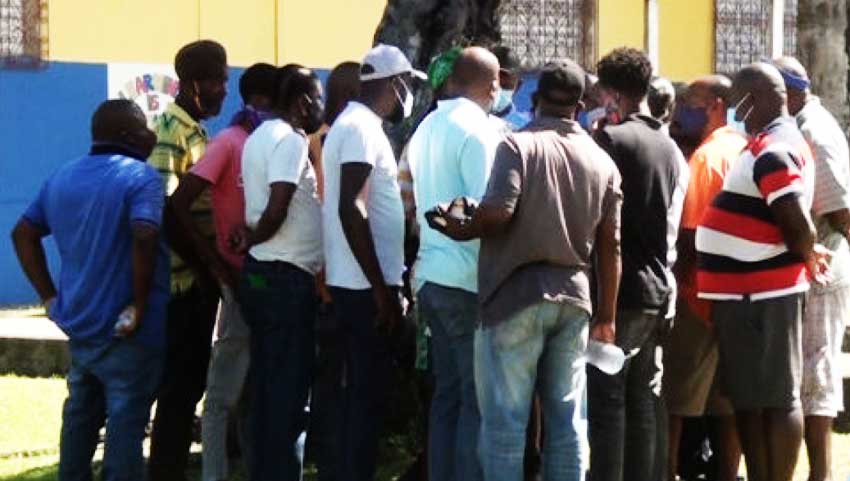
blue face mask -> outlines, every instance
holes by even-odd
[[[678,125],[682,135],[688,138],[695,139],[702,139],[706,125],[708,124],[708,114],[704,108],[680,105],[675,114],[674,122]]]
[[[593,129],[597,121],[605,117],[607,112],[606,107],[598,107],[589,111],[584,111],[580,112],[578,117],[578,121],[582,128],[589,132]]]
[[[727,111],[727,125],[734,130],[747,138],[749,135],[746,130],[745,123],[736,119],[736,108],[729,108]]]
[[[492,107],[491,112],[495,114],[501,113],[508,109],[512,105],[512,101],[514,93],[513,90],[500,89],[499,95],[497,97]]]

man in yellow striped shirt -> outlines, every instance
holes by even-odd
[[[210,271],[208,263],[189,247],[187,236],[195,234],[182,231],[170,223],[169,241],[172,248],[171,259],[172,279],[166,331],[167,352],[163,379],[157,395],[157,408],[152,431],[148,478],[152,481],[184,481],[196,405],[203,395],[211,347],[211,340],[219,296],[216,279],[219,275]],[[228,78],[226,53],[223,47],[214,41],[202,40],[185,45],[175,56],[175,69],[181,84],[176,99],[156,121],[154,128],[158,141],[148,162],[162,174],[166,195],[172,195],[182,177],[203,155],[209,137],[199,121],[218,115],[227,92],[226,85]],[[204,240],[214,245],[215,238],[209,196],[204,194],[192,207],[193,217]]]

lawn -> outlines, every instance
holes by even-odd
[[[49,481],[57,478],[58,444],[62,403],[67,392],[63,378],[39,379],[10,376],[0,376],[0,481]],[[403,447],[389,443],[384,450],[383,460],[378,479],[384,481],[396,479],[410,462],[410,456]],[[850,480],[850,434],[836,434],[834,438],[834,481]],[[805,453],[802,453],[794,481],[806,480],[807,462]],[[193,481],[199,478],[199,461],[197,453],[193,458],[191,477]],[[315,468],[308,466],[306,480],[315,481]]]

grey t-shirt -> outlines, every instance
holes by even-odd
[[[604,219],[610,219],[619,227],[622,197],[619,172],[611,159],[576,122],[550,118],[541,118],[534,121],[520,132],[510,135],[498,149],[487,190],[482,205],[511,209],[513,215],[507,229],[499,235],[482,239],[479,260],[479,295],[482,323],[491,325],[504,321],[524,308],[543,300],[574,305],[592,314],[589,277],[597,228]]]

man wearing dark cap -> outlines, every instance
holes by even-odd
[[[681,152],[663,128],[663,123],[651,115],[647,99],[652,77],[652,66],[644,52],[630,48],[617,48],[599,61],[598,69],[601,98],[613,121],[595,133],[596,140],[612,157],[622,177],[623,203],[622,246],[622,278],[617,310],[617,346],[631,354],[618,374],[610,375],[592,366],[588,367],[588,412],[591,446],[590,481],[653,481],[660,479],[666,467],[666,417],[660,395],[661,383],[661,341],[674,316],[675,282],[671,269],[676,257],[676,242],[684,197],[688,182],[688,167]]]
[[[156,171],[144,162],[156,140],[141,110],[130,100],[109,100],[100,105],[92,119],[92,146],[89,154],[63,165],[48,179],[13,231],[13,242],[22,267],[45,306],[48,317],[68,336],[72,364],[67,377],[69,393],[64,405],[60,445],[58,478],[64,480],[92,480],[91,462],[102,426],[107,425],[101,478],[105,481],[143,481],[145,477],[142,445],[153,399],[161,375],[164,358],[166,309],[169,293],[168,253],[159,236],[164,198],[162,184]],[[61,272],[56,286],[48,270],[42,239],[51,235],[60,252]]]
[[[833,420],[844,409],[843,382],[839,359],[847,321],[850,316],[850,248],[847,241],[850,230],[850,162],[847,139],[838,122],[811,91],[809,77],[804,67],[795,58],[785,57],[774,61],[787,87],[789,113],[795,117],[798,127],[812,150],[815,164],[815,185],[811,212],[817,231],[817,241],[834,253],[830,262],[830,280],[825,286],[813,285],[807,295],[802,329],[803,363],[801,398],[805,422],[805,439],[810,467],[809,481],[823,481],[831,479],[831,436]]]
[[[157,407],[151,435],[151,452],[149,462],[149,474],[152,481],[183,480],[191,441],[195,409],[204,392],[219,293],[216,275],[226,282],[221,272],[215,274],[192,246],[191,235],[173,222],[166,208],[166,221],[172,253],[171,301],[168,308],[166,369],[157,398]],[[180,81],[180,89],[175,100],[156,121],[154,128],[158,141],[148,162],[161,173],[167,196],[173,194],[180,180],[204,154],[208,138],[201,121],[218,115],[227,92],[228,67],[225,49],[213,40],[201,40],[182,47],[175,57],[175,69]],[[192,205],[192,218],[200,234],[214,246],[215,233],[209,194],[204,192]]]
[[[782,77],[774,66],[764,63],[756,63],[742,69],[735,78],[732,89],[737,121],[743,121],[752,140],[727,173],[722,189],[705,212],[696,232],[698,297],[712,300],[711,318],[716,330],[719,348],[719,373],[723,388],[733,405],[749,481],[790,481],[793,476],[803,433],[803,414],[800,391],[803,366],[801,330],[805,295],[811,280],[822,281],[827,256],[817,247],[815,229],[809,214],[814,180],[814,164],[809,147],[788,112],[786,88]]]
[[[519,481],[523,479],[523,454],[530,407],[535,388],[540,396],[546,427],[542,468],[548,481],[583,481],[582,457],[586,454],[586,424],[583,413],[585,390],[584,355],[588,337],[603,343],[614,343],[614,318],[619,278],[620,175],[611,159],[574,120],[583,93],[585,74],[572,60],[546,66],[538,79],[536,119],[519,133],[511,134],[498,149],[487,191],[471,219],[447,218],[446,234],[459,241],[481,238],[478,278],[481,325],[475,337],[475,377],[482,419],[479,453],[486,481]],[[595,319],[590,323],[592,312],[590,274],[596,252],[597,301]]]

